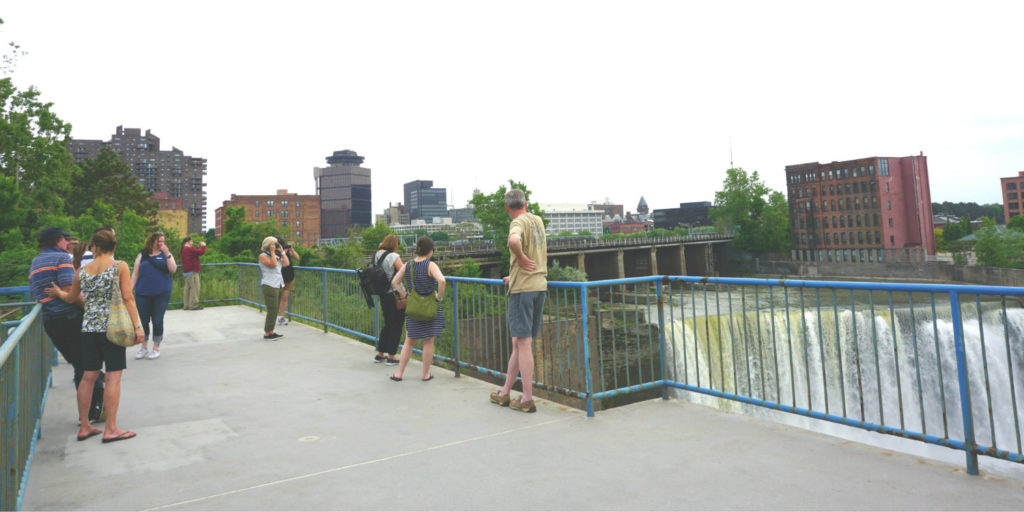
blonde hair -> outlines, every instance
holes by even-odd
[[[389,234],[381,242],[378,247],[379,250],[385,250],[391,252],[397,252],[400,246],[400,242],[397,236],[393,234]]]
[[[147,255],[155,251],[157,242],[159,238],[164,236],[164,233],[158,231],[153,233],[146,238],[144,245],[144,251]]]
[[[264,252],[269,252],[277,243],[277,238],[273,236],[267,236],[263,241],[260,249]]]

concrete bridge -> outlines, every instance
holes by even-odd
[[[96,438],[77,443],[71,371],[66,363],[55,368],[23,504],[25,510],[759,510],[1019,510],[1024,502],[1024,479],[1002,475],[967,476],[961,466],[848,441],[754,417],[730,413],[680,400],[653,400],[605,411],[593,419],[580,411],[541,399],[536,414],[524,414],[491,404],[486,396],[497,386],[434,366],[432,382],[420,382],[421,365],[413,360],[402,383],[388,380],[394,368],[372,363],[372,346],[297,323],[278,329],[286,337],[273,343],[261,339],[262,313],[245,306],[221,306],[194,312],[168,311],[161,359],[129,362],[123,380],[118,426],[138,432],[136,439],[104,445]]]
[[[578,239],[548,242],[548,266],[557,261],[560,267],[572,267],[585,272],[591,281],[663,274],[670,275],[717,275],[716,261],[720,260],[721,251],[735,238],[731,235],[696,235],[685,237],[662,237],[635,239],[601,240]],[[456,267],[463,258],[471,258],[481,267],[484,278],[497,278],[508,270],[500,260],[500,253],[491,246],[475,246],[471,247],[454,247],[435,256],[442,264]]]

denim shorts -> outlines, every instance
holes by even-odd
[[[507,303],[507,314],[509,326],[510,336],[516,338],[536,338],[539,334],[542,320],[546,291],[537,291],[533,292],[522,292],[509,295]]]

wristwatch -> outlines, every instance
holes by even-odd
[[[132,328],[135,329],[142,329],[143,326],[140,324],[141,325],[136,325]]]

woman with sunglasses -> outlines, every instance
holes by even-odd
[[[145,334],[145,338],[135,356],[136,360],[146,358],[153,360],[160,357],[160,345],[163,339],[164,326],[163,321],[172,290],[172,274],[176,271],[177,265],[165,242],[165,238],[163,232],[155,232],[147,237],[144,247],[135,260],[130,284],[134,290],[140,318]],[[152,325],[153,350],[148,352],[147,347],[150,336],[150,321]]]

